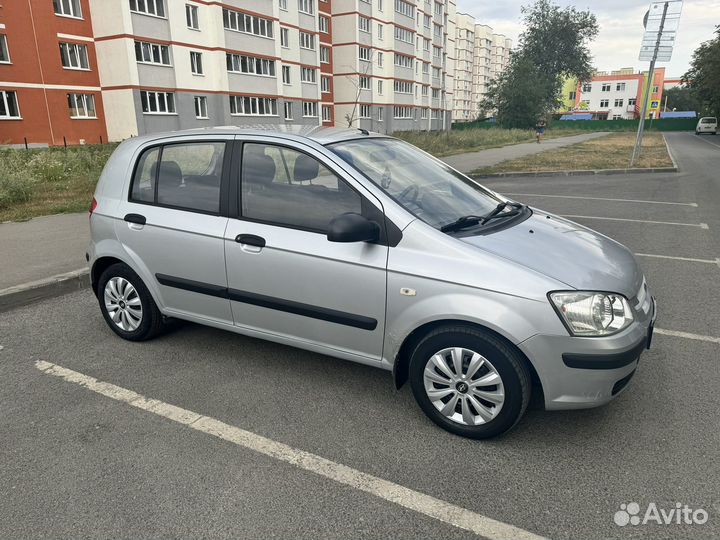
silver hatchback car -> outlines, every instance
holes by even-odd
[[[603,405],[622,391],[634,374],[642,351],[650,345],[656,306],[633,254],[617,242],[563,218],[520,204],[489,190],[430,155],[398,139],[355,129],[309,128],[291,131],[269,131],[216,128],[137,137],[123,142],[105,165],[91,206],[91,242],[87,256],[100,309],[111,330],[126,340],[145,340],[158,334],[170,319],[183,319],[390,370],[398,388],[408,380],[418,404],[429,418],[444,429],[466,437],[487,438],[507,431],[521,419],[532,395],[548,409],[571,409]]]

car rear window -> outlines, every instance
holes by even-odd
[[[708,124],[712,124],[717,123],[717,118],[711,117],[709,118],[705,118],[701,119],[701,123]]]
[[[140,156],[134,176],[129,200],[163,206],[209,213],[218,213],[220,202],[220,187],[226,142],[193,142],[167,145],[148,149]]]

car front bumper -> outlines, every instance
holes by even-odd
[[[637,321],[618,335],[594,338],[550,335],[536,335],[519,344],[520,348],[530,360],[538,375],[543,389],[545,408],[549,410],[589,408],[605,404],[621,393],[633,375],[638,365],[641,353],[650,346],[656,313],[656,306],[653,298],[651,314],[645,320]]]

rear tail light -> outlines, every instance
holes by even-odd
[[[96,208],[98,204],[95,198],[93,197],[91,204],[89,208],[89,216],[91,216]]]

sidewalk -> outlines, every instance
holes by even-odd
[[[609,134],[605,132],[594,132],[585,134],[546,140],[539,144],[535,142],[519,144],[455,155],[441,158],[447,164],[464,173],[470,173],[482,167],[493,166],[503,161],[515,159],[545,151],[575,144],[600,137]]]
[[[37,218],[24,222],[0,223],[0,290],[49,278],[61,274],[86,268],[85,254],[89,241],[88,213],[84,212],[76,214],[63,214]]]

